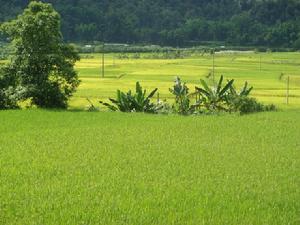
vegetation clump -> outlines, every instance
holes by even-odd
[[[169,89],[170,93],[174,96],[174,102],[170,105],[167,101],[152,103],[150,99],[153,97],[158,88],[154,89],[146,98],[146,90],[143,90],[138,81],[136,84],[136,93],[134,94],[130,91],[125,93],[118,90],[116,99],[109,99],[114,104],[109,104],[101,101],[99,102],[113,111],[130,112],[161,113],[173,113],[182,115],[203,114],[219,113],[221,112],[245,114],[266,111],[272,111],[277,108],[273,105],[265,105],[257,101],[256,99],[249,96],[254,87],[248,87],[247,81],[239,92],[234,85],[234,79],[230,80],[223,86],[223,76],[221,76],[217,84],[213,82],[211,86],[204,80],[200,79],[201,87],[195,87],[195,92],[189,94],[189,89],[185,83],[177,76],[173,87]]]
[[[187,84],[183,83],[179,77],[176,77],[174,86],[168,90],[174,95],[175,99],[174,103],[172,104],[172,108],[173,112],[180,114],[186,115],[194,113],[198,105],[197,103],[193,105],[191,102],[190,98],[189,89],[186,85]]]
[[[158,112],[161,107],[151,102],[151,99],[157,91],[158,90],[157,88],[152,91],[151,91],[149,95],[146,95],[146,90],[143,90],[143,89],[139,83],[140,82],[136,82],[136,90],[134,94],[130,89],[127,93],[117,90],[117,95],[116,99],[109,98],[112,104],[111,104],[100,101],[100,103],[107,107],[111,110],[113,111],[130,112],[137,112],[154,113]]]

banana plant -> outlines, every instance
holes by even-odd
[[[227,102],[229,107],[229,111],[252,111],[248,108],[250,108],[255,111],[255,105],[260,106],[259,104],[256,104],[256,101],[250,98],[249,99],[249,95],[253,89],[253,87],[248,88],[248,82],[245,82],[245,83],[242,89],[239,91],[232,85],[230,88],[230,92],[227,98]]]
[[[253,89],[253,87],[248,88],[248,82],[246,81],[243,87],[240,91],[240,92],[237,91],[234,85],[233,84],[230,88],[230,94],[234,96],[242,97],[246,97],[249,96],[249,95]]]
[[[206,81],[202,79],[200,80],[202,87],[195,87],[196,91],[194,94],[199,94],[201,97],[201,101],[204,106],[210,111],[221,110],[227,110],[227,106],[226,105],[227,101],[227,97],[233,85],[234,81],[233,79],[227,82],[223,88],[223,76],[221,76],[217,85],[209,86]]]
[[[189,88],[187,87],[185,83],[183,83],[179,77],[176,77],[174,86],[168,90],[175,96],[175,101],[172,107],[175,112],[181,114],[190,114],[194,112],[198,105],[197,103],[191,105],[190,102]]]
[[[157,105],[153,103],[151,103],[151,99],[157,91],[158,90],[157,88],[152,91],[149,95],[146,95],[146,91],[145,89],[144,91],[139,82],[136,82],[136,93],[135,91],[134,95],[130,89],[127,93],[125,93],[119,90],[117,90],[117,95],[116,99],[109,98],[112,104],[101,101],[99,102],[103,105],[107,107],[111,110],[113,111],[130,112],[139,112],[154,113],[158,111],[159,109]]]

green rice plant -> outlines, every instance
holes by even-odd
[[[179,225],[232,225],[259,224],[272,225],[299,224],[300,194],[299,189],[300,137],[300,110],[281,110],[277,112],[266,112],[243,116],[227,115],[213,116],[161,116],[139,113],[124,113],[44,110],[30,110],[0,111],[0,209],[0,224],[39,224],[50,225],[54,224],[127,225],[164,225],[168,224]]]
[[[151,102],[151,99],[157,91],[159,89],[155,88],[147,97],[145,89],[144,91],[139,82],[136,82],[136,93],[133,94],[131,90],[130,90],[126,93],[123,92],[119,90],[117,90],[117,98],[115,99],[109,98],[109,100],[114,104],[111,104],[100,101],[101,104],[107,107],[111,110],[113,111],[130,112],[137,112],[156,113],[159,109],[159,107],[155,104]]]

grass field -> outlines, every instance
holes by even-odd
[[[259,224],[276,225],[300,225],[300,53],[268,53],[260,54],[249,53],[247,54],[216,54],[216,78],[223,73],[227,79],[233,78],[240,84],[247,80],[255,87],[253,96],[266,103],[275,103],[280,109],[276,112],[261,113],[244,116],[233,115],[191,116],[131,114],[104,112],[86,112],[82,110],[88,103],[86,98],[90,98],[98,107],[97,101],[115,96],[116,89],[126,90],[134,87],[136,81],[140,81],[143,86],[150,89],[158,87],[161,98],[169,98],[168,88],[172,86],[175,75],[180,75],[192,88],[211,71],[212,58],[208,55],[196,56],[185,59],[168,60],[144,59],[114,59],[112,53],[106,56],[106,78],[100,78],[101,64],[100,55],[90,55],[76,64],[82,83],[70,103],[70,109],[66,111],[29,110],[11,111],[0,111],[0,224],[7,225],[97,224],[110,225],[181,225],[185,224],[192,225],[255,225]],[[290,75],[290,105],[285,105],[286,79]]]
[[[105,100],[109,97],[114,97],[117,89],[126,90],[133,89],[136,81],[140,81],[143,86],[149,89],[158,87],[161,98],[166,98],[171,97],[168,90],[173,84],[174,77],[178,75],[189,84],[189,87],[193,90],[195,85],[199,85],[200,78],[205,78],[212,69],[212,57],[208,54],[201,56],[200,54],[184,59],[170,59],[166,60],[158,59],[116,59],[115,55],[111,54],[106,55],[105,68],[105,74],[106,78],[101,79],[101,58],[99,54],[87,55],[94,58],[85,59],[84,57],[76,66],[79,73],[82,83],[78,91],[75,95],[71,102],[71,108],[81,108],[88,104],[86,97],[97,103],[99,99]],[[300,52],[293,53],[263,53],[257,54],[253,53],[221,54],[216,54],[215,61],[215,75],[216,79],[222,74],[228,79],[235,79],[238,85],[242,85],[246,80],[254,87],[253,96],[267,103],[274,103],[282,108],[286,108],[286,80],[289,75],[290,79],[290,104],[288,108],[300,108]]]
[[[262,113],[246,116],[227,115],[191,117],[112,113],[106,112],[99,113],[55,111],[26,110],[26,111],[5,111],[0,113],[0,224],[129,224],[133,225],[146,224],[196,224],[211,224],[215,225],[236,224],[273,224],[299,224],[300,196],[299,180],[300,120],[299,111],[288,110],[284,112]]]

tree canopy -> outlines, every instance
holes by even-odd
[[[7,90],[16,89],[10,93],[19,93],[18,89],[22,88],[22,99],[29,99],[31,103],[40,107],[66,107],[68,98],[72,95],[79,83],[77,74],[73,68],[74,64],[79,57],[72,47],[63,43],[60,28],[60,16],[53,8],[51,4],[32,1],[22,14],[17,17],[17,19],[2,24],[0,30],[7,34],[12,42],[14,50],[14,54],[10,62],[1,69],[0,78],[2,81],[2,99],[12,99],[11,96],[7,96]],[[4,100],[2,105],[7,104],[2,108],[8,108],[8,101]],[[13,105],[15,106],[15,100]]]
[[[292,47],[300,43],[300,0],[294,0],[184,0],[87,0],[43,0],[52,4],[62,16],[62,30],[66,40],[76,42],[101,41],[120,43],[149,43],[174,46],[191,45],[208,41],[218,41],[235,45],[261,45],[273,47]],[[29,0],[0,0],[0,21],[5,21],[15,16],[26,6]]]

